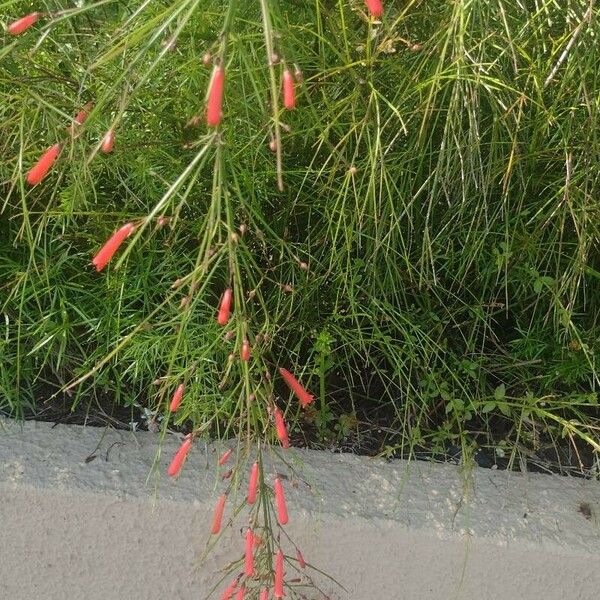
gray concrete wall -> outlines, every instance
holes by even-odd
[[[290,524],[285,529],[304,551],[306,560],[332,575],[347,588],[346,592],[318,577],[323,589],[334,599],[479,600],[511,599],[578,600],[598,599],[600,592],[600,483],[573,479],[478,469],[466,474],[454,466],[379,460],[320,452],[291,450],[285,454],[302,476],[297,488],[287,485]],[[243,512],[227,531],[205,563],[198,566],[208,535],[215,500],[223,488],[215,468],[219,449],[196,444],[179,479],[171,482],[163,474],[179,440],[167,439],[158,462],[158,476],[151,474],[159,440],[154,434],[105,431],[101,429],[33,423],[19,424],[3,421],[0,430],[0,599],[21,600],[116,600],[201,599],[209,592],[219,570],[242,555]],[[579,511],[584,502],[593,512],[587,517]],[[290,472],[278,462],[272,471]],[[305,592],[306,599],[318,598],[316,594]],[[225,518],[231,517],[232,498]],[[97,458],[85,462],[93,452]]]

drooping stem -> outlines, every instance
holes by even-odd
[[[277,185],[279,190],[283,192],[282,157],[280,114],[278,98],[278,88],[274,62],[273,33],[268,4],[268,0],[260,0],[267,57],[269,72],[272,110],[272,115],[274,127],[274,135],[276,159],[276,163]]]

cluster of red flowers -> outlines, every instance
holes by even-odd
[[[116,231],[93,257],[92,262],[97,271],[103,270],[126,238],[135,230],[135,224],[127,223]],[[38,185],[47,175],[61,153],[64,143],[59,142],[50,146],[30,169],[26,176],[27,183],[32,186]],[[93,103],[89,102],[77,113],[67,131],[73,136],[79,127],[84,124],[93,108]],[[112,152],[114,147],[114,132],[111,128],[104,136],[100,144],[100,151],[105,154]]]
[[[32,186],[38,185],[46,176],[56,161],[61,151],[64,144],[59,142],[54,144],[48,148],[31,168],[26,176],[27,183]],[[88,103],[76,115],[71,125],[66,129],[69,133],[74,134],[80,126],[84,123],[93,107],[93,103]],[[112,152],[114,145],[114,132],[110,129],[105,135],[100,146],[100,151],[106,154]]]
[[[65,142],[57,142],[47,149],[30,169],[25,177],[27,182],[31,187],[40,184],[50,171],[60,154]],[[92,263],[98,271],[104,269],[121,244],[135,229],[134,224],[128,223],[114,233],[94,257]],[[32,27],[45,14],[38,12],[33,12],[16,20],[9,24],[7,30],[10,35],[15,36],[22,34]],[[76,115],[66,130],[71,136],[75,135],[80,127],[84,124],[93,108],[93,102],[88,102]],[[100,152],[107,154],[113,151],[115,138],[113,129],[108,129],[100,143]]]
[[[95,257],[93,263],[99,271],[103,268],[122,242],[134,229],[133,224],[127,224],[120,229],[112,236]],[[307,391],[291,372],[283,368],[279,368],[279,372],[290,389],[297,397],[302,408],[305,408],[314,401],[314,396]],[[217,315],[217,323],[223,327],[228,324],[231,314],[233,292],[231,288],[227,288],[222,295]],[[276,435],[284,448],[289,448],[290,444],[286,425],[281,408],[274,406],[273,413]],[[173,394],[169,407],[170,412],[175,412],[181,404],[184,394],[185,386],[182,382]],[[240,351],[241,359],[246,362],[250,359],[251,350],[249,341],[244,337]]]
[[[214,66],[208,88],[206,107],[206,122],[209,127],[217,127],[221,124],[224,93],[225,75],[225,68],[221,63]],[[286,110],[292,110],[296,107],[295,85],[292,73],[285,67],[282,76],[283,103]]]
[[[231,600],[235,592],[237,600],[244,599],[247,589],[245,584],[241,583],[244,576],[248,579],[256,577],[254,558],[256,549],[261,543],[259,538],[250,527],[245,533],[244,562],[244,573],[235,578],[222,593],[221,600]],[[224,70],[218,66],[213,71],[213,75],[209,87],[206,116],[208,126],[219,126],[223,96]],[[132,226],[128,225],[116,232],[93,260],[99,270],[105,265],[121,243],[129,234]],[[307,391],[291,372],[281,367],[279,371],[284,381],[297,398],[302,408],[306,408],[314,400],[314,396]],[[278,523],[283,527],[289,520],[284,488],[280,477],[275,477],[273,488],[274,503]],[[284,598],[284,563],[285,559],[282,549],[277,549],[273,571],[273,597]],[[231,318],[234,293],[232,287],[227,287],[222,294],[217,311],[216,320],[221,327],[227,326]],[[179,474],[192,444],[192,435],[186,437],[168,467],[168,475],[174,477]],[[261,466],[258,461],[251,465],[246,503],[251,506],[257,502]],[[282,410],[276,406],[272,410],[277,437],[284,448],[289,448],[290,444],[287,429]],[[211,530],[212,535],[220,534],[228,494],[221,494],[218,499],[214,512]],[[284,103],[289,110],[295,106],[293,83],[289,72],[285,70],[283,81]],[[178,410],[183,400],[185,386],[182,382],[176,389],[169,404],[169,409],[172,413]],[[249,340],[244,336],[240,350],[241,361],[248,362],[251,357],[251,346]],[[224,465],[232,454],[232,450],[228,449],[219,459],[219,465]],[[300,568],[305,568],[306,564],[301,552],[297,550],[297,561]],[[260,600],[269,599],[269,588],[263,587],[260,591]],[[233,470],[229,470],[223,475],[223,479],[229,479]]]
[[[250,526],[245,532],[244,559],[244,571],[234,579],[224,591],[221,600],[231,600],[235,592],[235,600],[243,600],[246,594],[246,583],[257,577],[255,562],[255,551],[261,544],[260,538]],[[213,128],[219,127],[222,121],[224,93],[226,74],[224,61],[220,60],[214,65],[207,92],[205,120],[208,127]],[[105,268],[123,243],[136,229],[136,224],[128,222],[116,230],[91,260],[98,273]],[[58,158],[66,141],[56,143],[48,148],[26,175],[26,182],[32,186],[38,185],[47,175]],[[297,69],[295,75],[283,64],[281,80],[282,104],[287,111],[296,108],[296,81],[300,81],[301,74]],[[314,401],[314,396],[307,391],[291,372],[284,368],[279,368],[279,373],[296,398],[304,409]],[[272,584],[273,597],[279,599],[284,597],[284,570],[285,556],[280,546],[275,553],[272,574]],[[285,526],[289,520],[284,487],[281,478],[276,476],[273,485],[274,506],[279,526]],[[193,434],[189,434],[185,438],[169,464],[167,472],[170,477],[176,477],[181,471],[193,443]],[[25,32],[47,14],[32,12],[9,24],[7,30],[10,35],[16,36]],[[226,327],[230,320],[232,311],[233,291],[229,286],[222,294],[216,318],[218,325]],[[262,465],[258,460],[251,466],[246,503],[251,506],[257,502]],[[283,448],[290,448],[290,443],[283,411],[276,405],[272,411],[276,435]],[[213,516],[211,534],[216,536],[221,531],[228,493],[219,495]],[[94,106],[90,101],[79,111],[67,129],[72,138],[86,121]],[[168,408],[171,413],[178,411],[184,398],[185,384],[181,382],[172,395]],[[106,155],[114,150],[115,134],[112,128],[106,132],[99,145],[99,150]],[[372,18],[379,19],[383,14],[382,0],[364,0]],[[252,349],[249,340],[244,336],[239,352],[241,360],[247,364],[251,359]],[[221,467],[229,460],[233,450],[227,449],[217,461]],[[307,566],[300,550],[296,549],[296,560],[301,570]],[[269,587],[261,587],[259,600],[269,600]],[[231,477],[232,469],[223,474],[224,479]],[[203,62],[210,63],[209,56]]]
[[[244,572],[234,579],[223,592],[221,600],[231,600],[236,593],[235,599],[244,599],[247,589],[246,584],[257,576],[255,565],[255,552],[261,541],[252,528],[248,528],[245,535],[244,558]],[[279,526],[287,525],[289,518],[284,487],[281,477],[277,476],[273,484],[274,505]],[[280,367],[279,372],[291,391],[295,394],[303,408],[309,405],[315,399],[288,370]],[[284,567],[285,557],[280,547],[276,552],[273,570],[273,584],[272,588],[273,598],[284,598]],[[261,463],[257,461],[251,465],[246,502],[250,507],[257,502],[261,472]],[[227,288],[222,295],[218,308],[216,320],[219,325],[226,326],[231,318],[233,297],[233,288]],[[174,477],[179,474],[192,444],[192,435],[186,437],[168,467],[168,475]],[[290,446],[287,429],[282,410],[274,406],[273,413],[276,435],[285,449]],[[219,495],[213,516],[211,534],[216,536],[221,531],[228,494]],[[181,382],[174,392],[169,407],[171,412],[177,411],[183,399],[185,387]],[[241,350],[241,358],[245,361],[250,359],[250,346],[248,340],[244,338]],[[221,467],[227,462],[232,454],[232,449],[227,449],[217,461]],[[306,564],[301,552],[297,550],[296,559],[300,568],[305,568]],[[269,588],[263,587],[260,591],[260,599],[269,599]],[[222,477],[228,479],[233,471],[229,470]]]
[[[222,593],[221,600],[230,600],[237,589],[236,599],[244,599],[247,589],[245,584],[249,581],[258,577],[255,566],[255,551],[263,542],[250,526],[245,532],[244,555],[244,571],[233,580]],[[284,569],[285,555],[280,547],[275,554],[275,563],[273,569],[273,597],[279,599],[285,597],[284,586]],[[288,513],[283,485],[280,478],[276,477],[273,488],[278,523],[283,526],[289,522]],[[256,501],[260,467],[259,462],[254,462],[251,468],[247,500],[248,505],[253,505]],[[211,533],[216,534],[220,533],[226,497],[224,494],[219,497],[215,508]],[[296,558],[298,565],[302,570],[306,567],[306,563],[300,550],[296,550]],[[260,590],[259,600],[267,600],[269,596],[269,587],[263,586]],[[231,451],[227,451],[223,456],[229,456]],[[244,577],[247,578],[241,583]]]
[[[58,142],[48,148],[31,168],[26,176],[27,183],[32,186],[38,185],[46,176],[56,161],[62,149],[64,142]],[[84,124],[93,108],[93,103],[89,102],[75,115],[72,124],[67,127],[67,132],[74,136],[80,126]],[[113,151],[114,144],[114,133],[111,128],[105,135],[100,145],[100,152],[107,154]]]
[[[221,63],[214,66],[208,89],[206,107],[206,122],[208,127],[217,127],[221,124],[225,77],[225,68]],[[126,238],[132,233],[135,228],[134,224],[128,223],[114,233],[95,256],[92,261],[98,272],[103,270]],[[26,180],[30,186],[38,185],[47,175],[61,153],[64,143],[55,143],[46,150],[27,174]],[[8,33],[15,36],[22,34],[34,25],[45,14],[37,12],[31,12],[8,25]],[[285,67],[282,78],[283,102],[286,109],[291,110],[295,108],[296,103],[294,81],[291,72]],[[73,135],[86,120],[94,105],[90,102],[80,110],[67,130]],[[107,154],[114,150],[115,134],[111,127],[105,134],[100,143],[100,152]],[[223,296],[222,309],[219,314],[219,322],[222,326],[227,323],[231,301],[231,290],[227,290]],[[241,350],[242,360],[248,361],[250,357],[250,347],[247,340]]]

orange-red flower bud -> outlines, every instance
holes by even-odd
[[[280,479],[276,478],[274,483],[274,487],[275,503],[277,508],[278,520],[281,525],[287,524],[289,519],[287,509],[284,491],[283,486]]]
[[[219,498],[216,505],[215,510],[213,517],[213,521],[211,531],[212,534],[216,534],[220,532],[226,497],[223,493]]]
[[[314,401],[314,396],[309,393],[298,381],[294,376],[294,375],[287,370],[283,368],[279,368],[279,371],[288,386],[295,394],[299,400],[302,407],[304,408],[309,404]]]
[[[371,15],[376,18],[380,18],[383,14],[383,7],[382,0],[364,0]]]
[[[226,325],[229,319],[231,310],[231,306],[233,295],[231,288],[227,288],[224,292],[221,301],[218,314],[217,320],[218,324],[222,326]]]
[[[167,472],[169,476],[174,477],[178,475],[181,469],[192,444],[191,436],[188,436],[184,441],[173,458],[168,468]]]
[[[175,412],[179,407],[181,403],[185,390],[185,386],[182,382],[177,388],[172,397],[169,409],[171,412]]]
[[[254,573],[254,549],[255,541],[253,533],[251,529],[247,529],[245,537],[245,567],[244,572],[246,576],[251,577]]]
[[[100,150],[102,153],[107,154],[112,152],[114,147],[115,135],[113,129],[109,129],[104,136],[101,143]]]
[[[216,127],[220,124],[222,116],[223,91],[224,87],[225,73],[223,66],[215,66],[210,80],[209,87],[206,114],[206,122],[209,127]]]
[[[8,33],[13,36],[19,35],[24,32],[28,29],[35,24],[42,15],[38,12],[33,12],[18,19],[9,24],[7,28]]]
[[[277,436],[281,443],[284,448],[289,448],[290,444],[286,426],[281,410],[277,406],[274,410],[274,416]]]
[[[251,354],[251,350],[250,346],[249,341],[245,339],[242,344],[241,351],[240,350],[241,359],[246,362],[250,360]]]
[[[283,102],[286,109],[291,110],[295,109],[296,103],[295,90],[293,77],[291,73],[288,69],[284,69],[283,74],[282,80],[283,94]]]
[[[29,185],[34,186],[40,183],[48,173],[60,153],[61,146],[58,142],[47,149],[34,166],[30,170],[27,175],[26,179]]]
[[[284,588],[283,584],[284,572],[284,557],[283,553],[280,548],[276,554],[275,569],[274,592],[274,597],[279,599],[284,597]]]
[[[247,502],[251,504],[255,503],[257,495],[257,488],[259,473],[259,465],[256,461],[252,466],[250,475]]]
[[[114,233],[93,258],[92,263],[98,272],[104,269],[125,239],[135,230],[135,226],[131,223],[127,223]]]

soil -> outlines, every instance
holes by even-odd
[[[290,439],[293,446],[367,456],[384,456],[389,459],[403,458],[459,464],[469,460],[483,468],[534,472],[590,478],[598,476],[594,454],[589,446],[566,439],[550,439],[540,436],[535,450],[523,446],[504,452],[498,450],[499,443],[506,436],[505,425],[499,420],[494,430],[472,435],[472,444],[466,448],[450,443],[435,447],[402,447],[402,433],[390,426],[394,419],[389,405],[362,399],[352,416],[352,425],[342,432],[332,429],[330,437],[318,432],[315,421],[318,409],[306,413],[301,432],[292,432]],[[96,390],[93,397],[79,398],[76,404],[73,397],[59,391],[57,387],[46,384],[38,389],[39,401],[35,409],[31,408],[21,417],[27,420],[141,431],[158,430],[145,416],[142,406],[123,407],[117,404],[111,396]],[[350,407],[345,393],[334,394],[333,399],[337,414],[348,414]],[[190,428],[171,428],[187,434]]]

